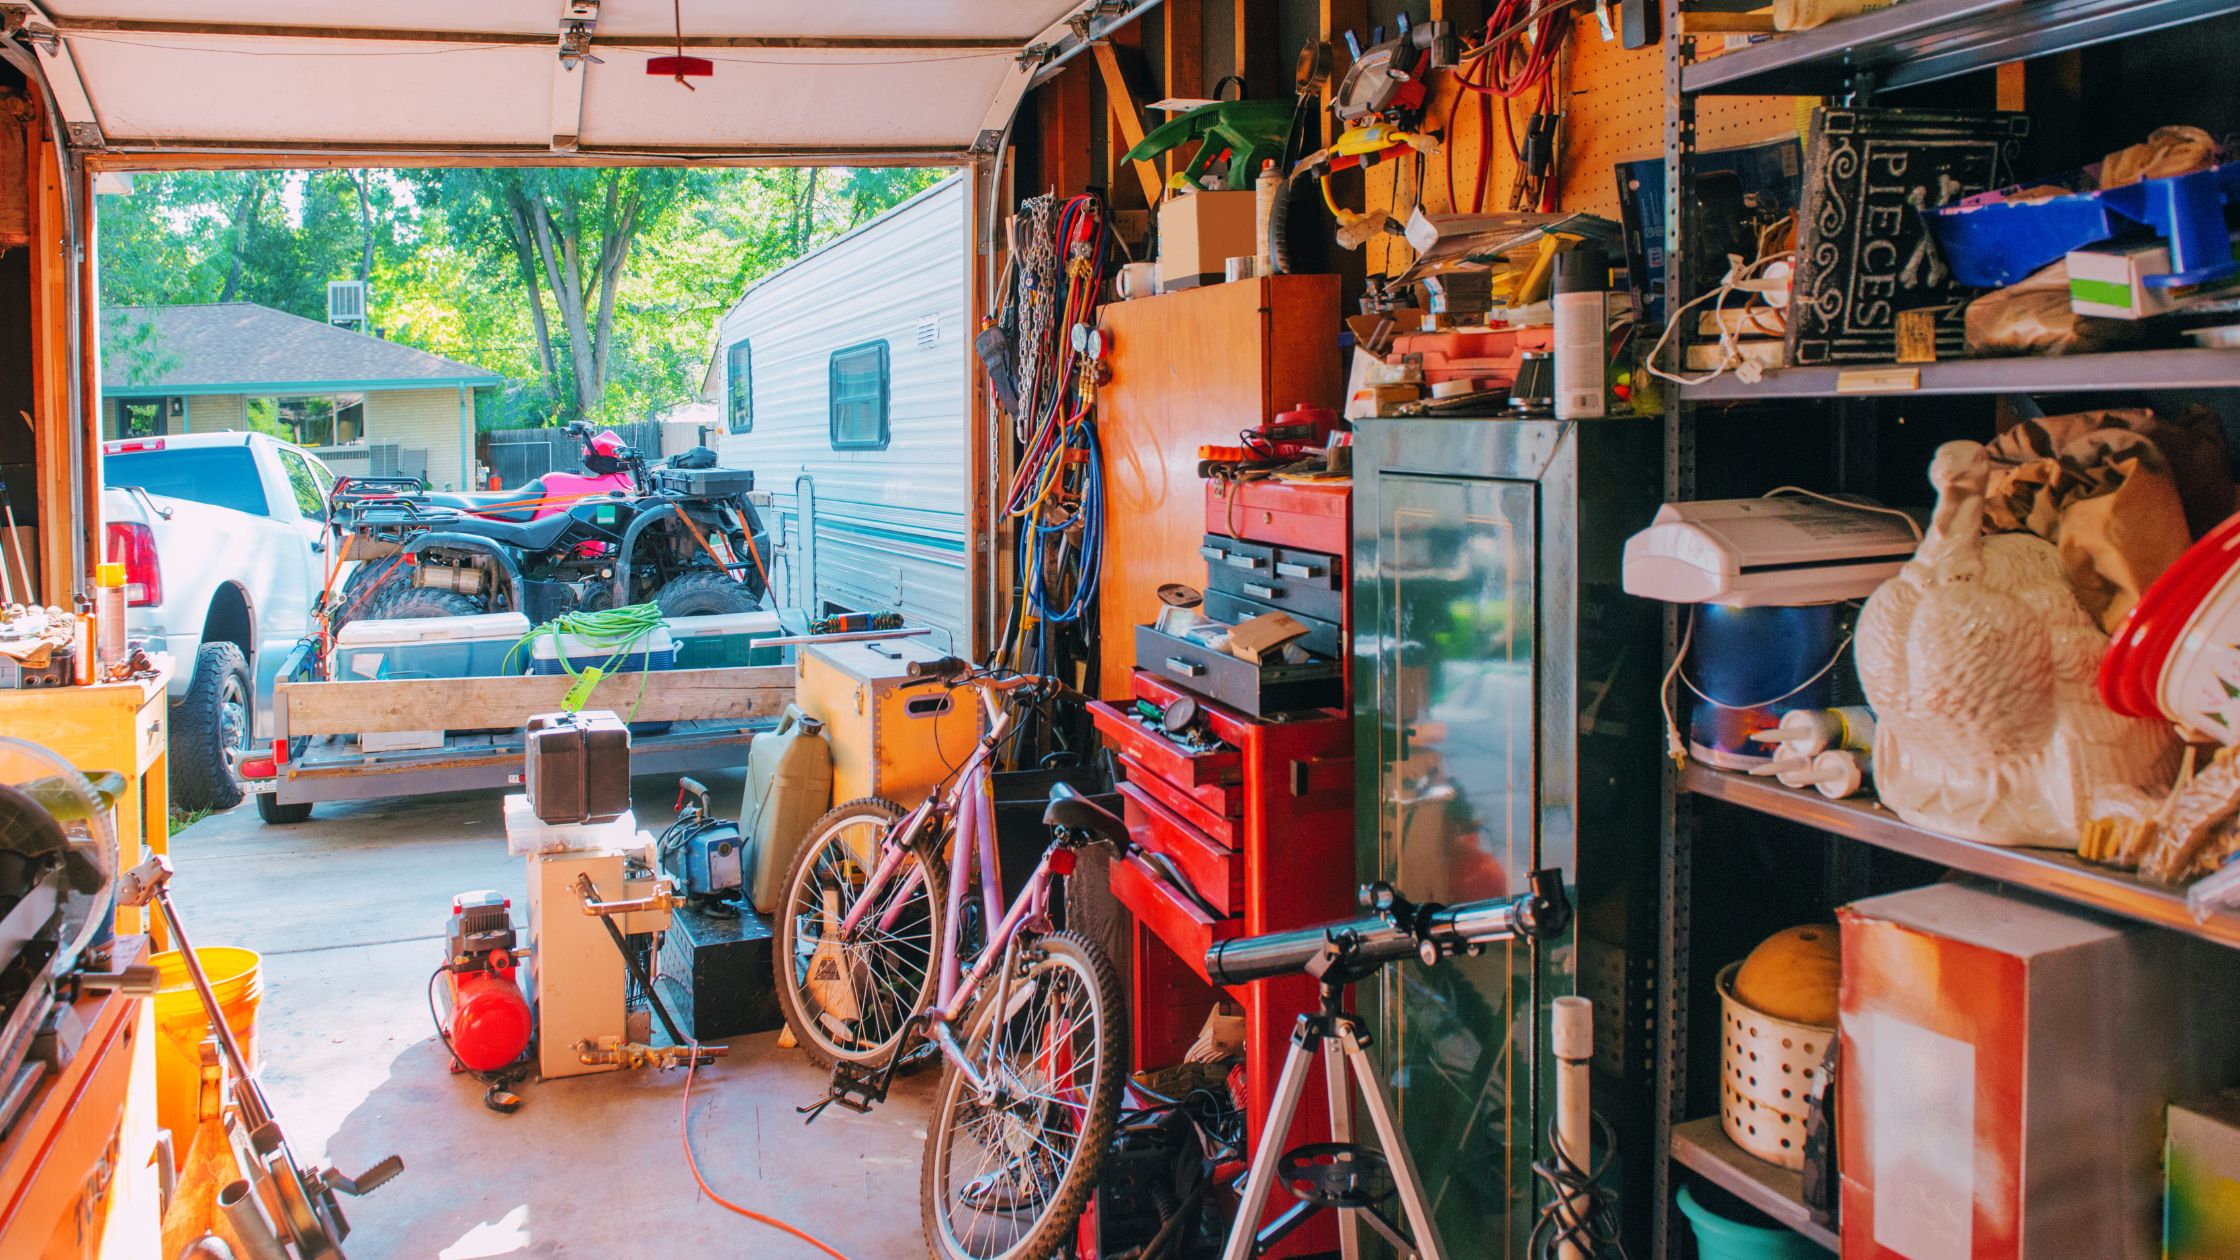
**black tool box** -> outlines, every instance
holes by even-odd
[[[768,919],[746,908],[733,917],[685,906],[673,912],[672,925],[662,941],[657,982],[683,1028],[699,1041],[717,1040],[780,1028],[782,1017],[773,988],[772,937]]]

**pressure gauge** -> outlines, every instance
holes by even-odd
[[[1071,329],[1070,340],[1074,351],[1092,360],[1102,360],[1105,355],[1106,346],[1103,331],[1088,323],[1076,323]]]

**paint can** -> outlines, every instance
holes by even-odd
[[[1789,710],[1828,708],[1834,671],[1830,666],[1839,644],[1839,604],[1738,607],[1710,603],[1694,606],[1690,648],[1683,677],[1694,699],[1689,721],[1689,755],[1721,769],[1747,769],[1767,762],[1777,746],[1752,739],[1756,733],[1776,728]]]

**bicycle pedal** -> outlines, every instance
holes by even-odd
[[[844,1060],[835,1063],[832,1078],[824,1098],[811,1105],[797,1108],[797,1112],[805,1116],[805,1123],[812,1123],[829,1106],[836,1105],[859,1114],[866,1114],[875,1106],[886,1101],[894,1070],[894,1059],[877,1069]]]

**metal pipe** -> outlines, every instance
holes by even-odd
[[[258,1203],[247,1180],[237,1179],[224,1186],[218,1193],[217,1204],[244,1252],[242,1260],[290,1260]]]
[[[1593,1031],[1593,1008],[1590,1000],[1576,996],[1561,996],[1554,998],[1550,1045],[1556,1060],[1556,1137],[1560,1158],[1579,1170],[1591,1169],[1592,1121],[1589,1090],[1589,1068],[1592,1057]],[[1561,1212],[1569,1221],[1576,1222],[1588,1212],[1591,1201],[1584,1193],[1567,1195]],[[1559,1245],[1559,1260],[1588,1260],[1586,1249],[1568,1237]]]

